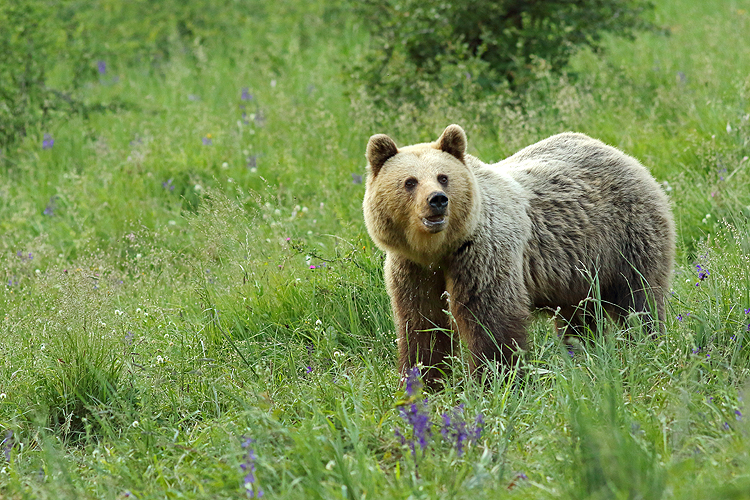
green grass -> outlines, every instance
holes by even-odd
[[[750,5],[746,2],[659,1],[654,16],[672,35],[647,34],[632,42],[610,40],[605,57],[579,53],[570,67],[576,78],[544,76],[525,98],[501,108],[494,99],[453,107],[439,92],[429,109],[375,110],[351,86],[342,63],[358,55],[367,42],[366,30],[342,10],[334,20],[321,21],[322,2],[291,3],[215,53],[196,47],[156,68],[110,62],[110,78],[84,89],[87,104],[125,103],[112,111],[56,119],[3,152],[0,185],[0,439],[13,432],[0,453],[0,498],[238,498],[244,496],[242,435],[253,439],[257,481],[268,498],[619,498],[750,499],[750,345],[750,160]],[[614,328],[603,338],[570,349],[560,342],[549,319],[541,316],[530,329],[531,348],[516,379],[495,378],[487,389],[468,376],[460,354],[446,390],[429,396],[429,415],[435,425],[430,446],[415,458],[393,433],[401,421],[393,328],[382,276],[383,256],[368,239],[360,212],[364,187],[351,177],[365,173],[364,148],[369,135],[385,131],[402,144],[435,139],[448,123],[466,127],[471,152],[490,162],[554,133],[574,129],[602,139],[641,159],[669,191],[678,225],[678,253],[666,334],[653,341],[634,328]],[[468,421],[481,412],[486,420],[481,439],[461,455],[439,435],[440,416],[461,403]],[[53,149],[40,148],[45,132],[56,139]],[[698,286],[697,263],[711,272]],[[250,102],[239,99],[244,86],[254,95]]]

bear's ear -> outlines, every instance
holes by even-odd
[[[464,130],[458,125],[452,124],[446,128],[436,143],[436,148],[450,154],[457,158],[459,161],[464,162],[464,157],[467,145],[467,139]]]
[[[386,161],[397,154],[398,150],[396,144],[391,138],[384,134],[378,134],[372,136],[369,140],[366,151],[366,157],[371,169],[373,176],[377,176],[380,170]]]

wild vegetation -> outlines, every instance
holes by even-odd
[[[437,498],[627,498],[750,499],[750,188],[750,4],[746,1],[658,0],[646,20],[662,29],[640,33],[633,41],[603,35],[601,55],[583,48],[559,72],[538,62],[524,91],[473,92],[459,103],[449,80],[423,84],[424,103],[401,101],[385,108],[362,81],[351,77],[351,64],[365,60],[373,42],[365,23],[344,2],[262,2],[120,3],[68,2],[64,17],[45,4],[24,1],[0,6],[2,122],[0,177],[0,497],[5,498]],[[382,254],[367,237],[361,214],[365,145],[370,134],[386,132],[402,145],[434,139],[448,123],[460,123],[468,133],[471,153],[490,162],[559,131],[577,130],[599,138],[642,160],[671,196],[678,227],[678,254],[664,335],[652,340],[636,327],[608,326],[591,341],[565,345],[547,315],[534,320],[523,369],[484,385],[466,374],[464,353],[459,353],[444,391],[424,393],[415,372],[400,389],[390,308],[382,279]],[[17,61],[20,34],[33,33],[41,47]],[[6,84],[10,74],[29,76],[25,88]],[[118,44],[117,30],[144,45]]]

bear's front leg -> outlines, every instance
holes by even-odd
[[[448,369],[444,358],[452,354],[452,341],[449,331],[449,320],[444,311],[447,304],[443,296],[445,289],[445,277],[442,269],[428,269],[399,256],[388,253],[385,266],[385,275],[387,290],[390,297],[398,339],[400,374],[404,377],[407,370],[420,363],[424,366],[423,379],[427,386],[435,387],[442,374]]]
[[[451,302],[451,311],[456,323],[455,327],[460,337],[470,352],[470,369],[473,373],[487,362],[495,362],[506,367],[515,365],[518,352],[526,349],[526,329],[529,313],[529,300],[519,272],[513,272],[508,265],[502,273],[493,274],[490,269],[464,269],[462,273],[449,276],[447,284]]]

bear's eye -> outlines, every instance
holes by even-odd
[[[440,184],[444,186],[447,185],[448,181],[448,176],[443,174],[442,174],[438,176],[437,179]]]
[[[406,180],[404,185],[407,190],[411,190],[414,189],[417,184],[417,180],[414,178],[410,178]]]

